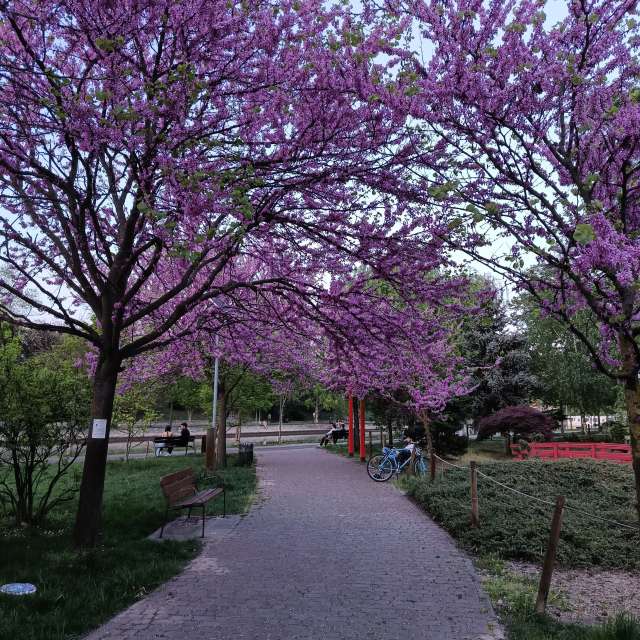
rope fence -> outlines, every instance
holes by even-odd
[[[514,494],[521,496],[538,503],[553,507],[557,504],[553,501],[534,496],[523,491],[519,490],[499,481],[487,474],[477,469],[476,472],[479,476],[498,486],[507,490]],[[600,516],[581,509],[565,502],[564,509],[576,512],[593,519],[627,529],[640,532],[640,526],[632,525]],[[433,453],[435,458],[445,465],[461,470],[469,471],[471,467],[454,464]]]

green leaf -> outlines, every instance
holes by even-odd
[[[442,201],[446,199],[451,191],[455,190],[457,183],[452,181],[448,181],[439,185],[435,185],[431,186],[428,190],[429,195],[438,201]]]
[[[520,33],[524,33],[526,30],[526,25],[522,23],[518,22],[514,22],[510,24],[509,24],[506,29],[507,32]]]
[[[493,215],[497,215],[500,211],[500,206],[498,203],[494,202],[487,202],[484,206],[488,214]]]
[[[408,97],[411,97],[418,94],[420,90],[419,89],[416,85],[411,85],[404,91],[404,95]]]
[[[588,244],[596,239],[595,232],[591,224],[582,223],[584,224],[577,224],[575,231],[573,235],[574,240],[580,244],[584,245]]]
[[[95,43],[98,48],[108,53],[115,51],[117,44],[123,44],[123,40],[121,37],[116,39],[102,38],[96,38]]]
[[[454,230],[459,227],[463,224],[463,219],[460,217],[454,217],[448,225],[448,229],[450,230]]]
[[[585,179],[585,187],[586,185],[589,189],[590,188],[599,180],[599,175],[594,173],[590,173]]]

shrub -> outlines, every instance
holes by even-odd
[[[616,421],[604,422],[603,428],[608,431],[611,442],[624,443],[626,438],[629,434],[628,426],[620,422]]]
[[[432,427],[433,443],[435,451],[440,455],[449,455],[458,456],[462,455],[467,451],[468,445],[468,439],[466,436],[458,435],[454,429],[448,426],[444,426],[434,423]]]
[[[0,498],[17,523],[38,523],[58,504],[73,497],[76,489],[70,482],[61,490],[56,490],[58,483],[72,467],[84,444],[84,431],[88,422],[89,390],[86,378],[73,367],[45,354],[25,357],[18,339],[12,338],[0,346]]]
[[[567,433],[554,436],[553,440],[559,442],[579,443],[582,442],[592,442],[596,443],[601,442],[617,442],[611,436],[604,433],[589,433],[585,434],[579,433]]]
[[[513,433],[529,440],[535,434],[541,434],[544,439],[549,439],[556,426],[555,420],[549,416],[530,406],[511,406],[502,409],[490,416],[482,419],[478,426],[478,438],[482,439],[498,433],[505,434]]]

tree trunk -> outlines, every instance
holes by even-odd
[[[359,433],[359,403],[354,401],[353,418],[353,427],[354,447],[355,451],[359,451],[360,440]]]
[[[425,434],[427,442],[427,451],[430,460],[432,454],[435,453],[432,434],[430,422],[427,411],[421,412],[421,419],[423,423],[425,430]]]
[[[314,423],[314,424],[318,424],[319,422],[319,399],[318,395],[316,395],[315,402]]]
[[[621,340],[620,344],[626,376],[625,385],[625,400],[628,424],[631,442],[632,462],[634,474],[636,495],[636,509],[640,520],[640,386],[638,382],[638,372],[640,368],[635,352],[634,344]]]
[[[631,439],[632,459],[635,480],[636,498],[636,508],[640,520],[640,389],[637,378],[635,377],[625,380],[625,399],[629,431]]]
[[[389,447],[393,447],[393,420],[392,418],[389,414],[387,417],[387,433],[388,441],[387,446]]]
[[[173,398],[170,402],[169,413],[169,426],[172,426],[173,424],[173,410],[174,412],[173,405]]]
[[[227,467],[226,434],[227,410],[227,399],[225,387],[222,383],[219,387],[217,413],[218,411],[217,430],[216,457],[216,463],[218,466]]]
[[[92,422],[85,452],[85,458],[79,496],[79,500],[74,532],[74,542],[77,547],[92,547],[96,545],[100,531],[103,493],[108,449],[109,435],[117,379],[120,362],[119,357],[112,355],[106,356],[101,354],[94,378],[91,416]],[[94,421],[99,419],[106,420],[106,430],[103,437],[94,437]],[[98,428],[96,434],[101,435]]]

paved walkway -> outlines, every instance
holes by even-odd
[[[207,542],[202,553],[183,573],[88,636],[88,640],[352,640],[370,637],[380,640],[480,640],[501,637],[487,597],[482,591],[471,563],[446,534],[395,488],[370,481],[362,465],[316,449],[264,450],[258,458],[261,495],[252,512]]]

